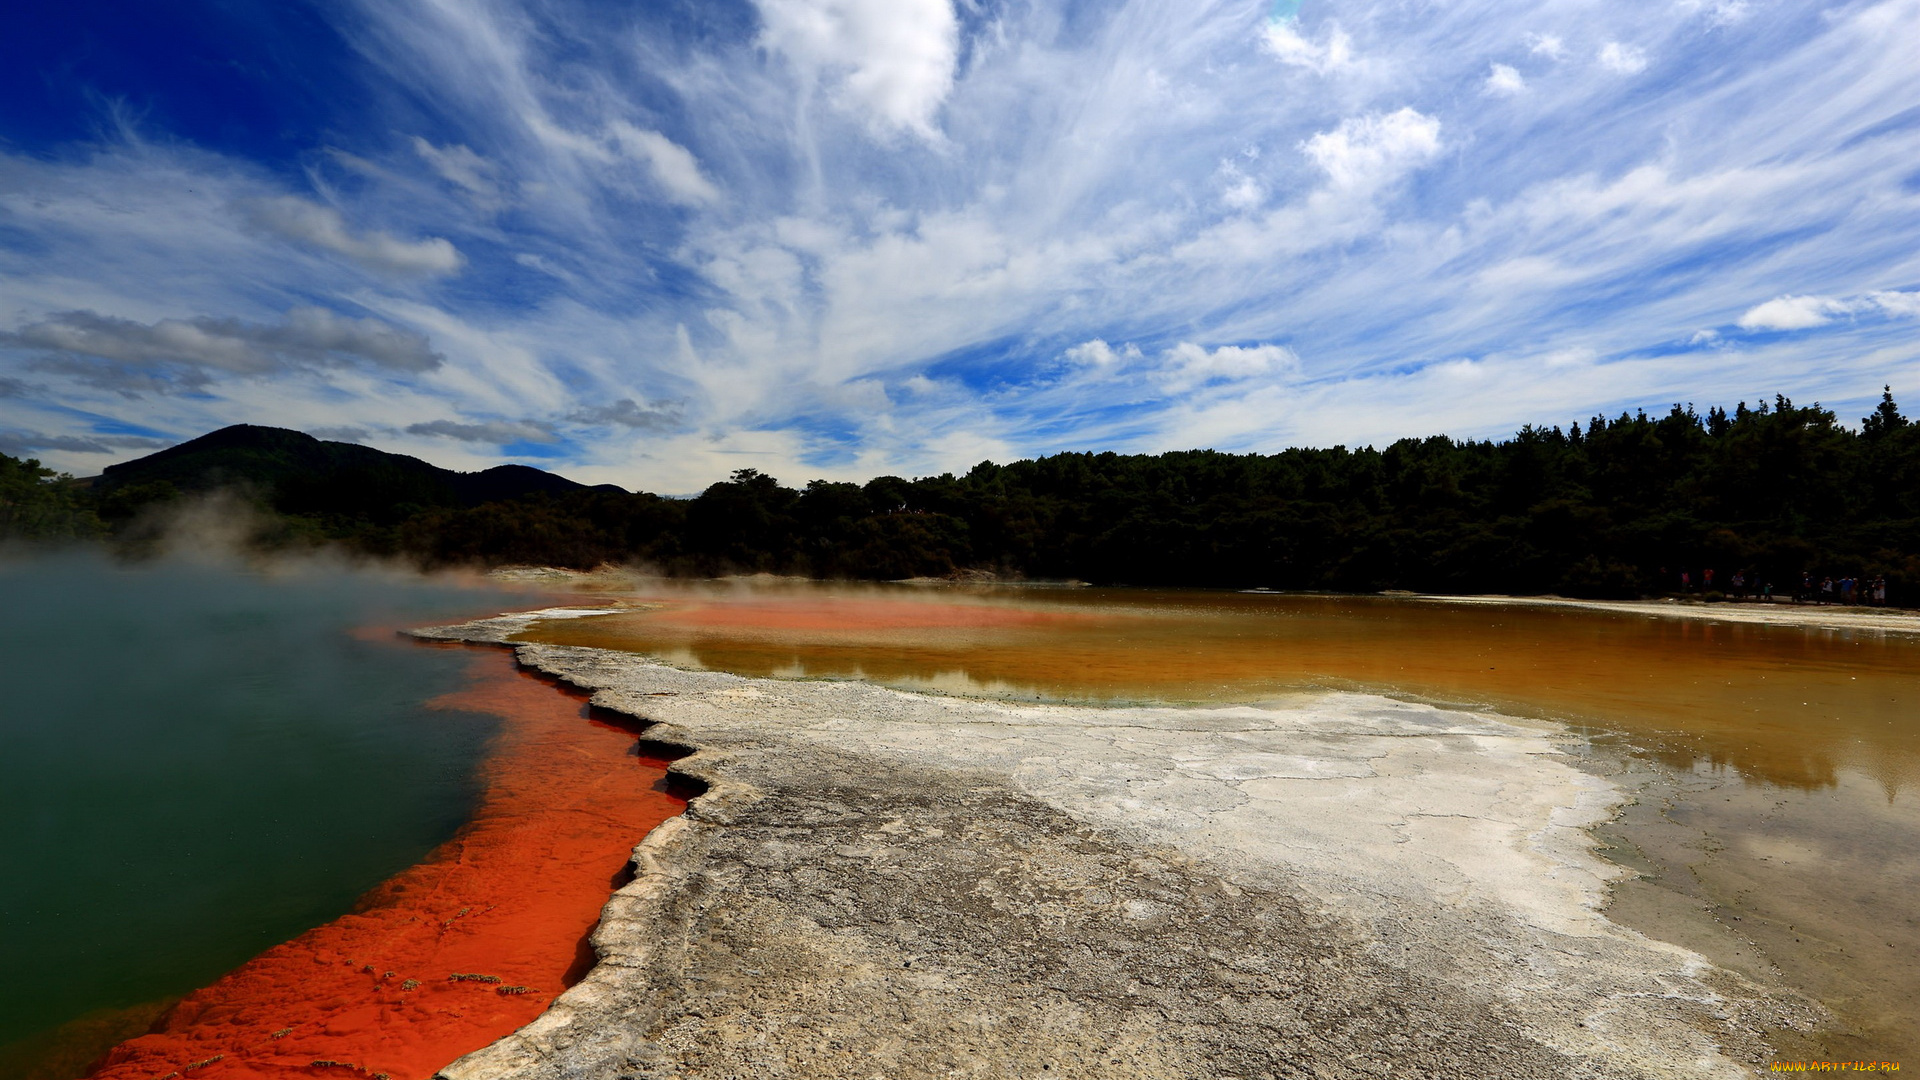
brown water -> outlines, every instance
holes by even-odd
[[[1607,835],[1614,856],[1644,876],[1618,891],[1613,916],[1650,934],[1686,944],[1735,969],[1781,977],[1828,1002],[1840,1021],[1803,1053],[1920,1060],[1920,801],[1920,635],[1728,623],[1557,607],[1462,604],[1398,598],[1096,589],[961,589],[785,584],[642,589],[624,614],[535,624],[524,640],[638,651],[676,664],[762,677],[863,679],[903,688],[1005,698],[1099,702],[1258,702],[1317,688],[1365,690],[1572,724],[1594,736],[1594,763],[1637,794]]]

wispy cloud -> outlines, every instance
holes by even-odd
[[[1597,55],[1597,61],[1605,69],[1619,75],[1635,75],[1645,71],[1648,66],[1648,61],[1645,53],[1642,49],[1615,41],[1609,41],[1601,46]]]
[[[27,430],[0,429],[0,453],[16,456],[30,456],[52,451],[67,455],[97,456],[104,455],[124,455],[129,451],[147,452],[169,446],[171,441],[147,437],[106,435],[84,436],[59,435]]]
[[[1297,441],[1367,441],[1437,429],[1481,435],[1617,406],[1783,393],[1835,402],[1920,375],[1906,304],[1920,281],[1920,122],[1909,47],[1920,34],[1915,0],[1854,0],[1820,11],[1770,5],[1761,19],[1731,0],[1653,6],[1409,5],[1369,0],[1328,13],[1242,0],[1122,0],[1106,5],[764,0],[731,10],[406,0],[330,8],[372,91],[292,169],[125,128],[51,154],[0,153],[0,375],[33,391],[0,396],[0,425],[83,440],[95,415],[188,432],[242,420],[364,432],[367,440],[470,469],[501,460],[500,446],[537,446],[578,478],[687,492],[748,462],[791,479],[962,468],[978,457],[1091,447],[1273,449]],[[332,312],[331,334],[293,325],[307,309]]]
[[[484,158],[465,145],[456,144],[437,146],[425,138],[414,136],[411,140],[414,150],[441,178],[463,190],[486,208],[498,207],[504,200],[499,178],[499,169],[496,164]]]
[[[689,151],[657,132],[636,128],[629,124],[619,123],[612,130],[615,139],[627,154],[644,164],[652,178],[666,197],[675,202],[695,206],[719,201],[720,192],[703,174],[697,161]]]

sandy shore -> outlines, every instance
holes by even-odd
[[[670,668],[629,653],[522,645],[520,662],[593,691],[595,704],[655,722],[646,738],[695,750],[674,767],[711,788],[636,849],[637,877],[614,896],[594,937],[599,966],[530,1027],[441,1071],[450,1080],[578,1076],[1311,1076],[1449,1075],[1658,1077],[1745,1076],[1771,1056],[1763,1032],[1818,1026],[1818,1005],[1714,967],[1699,955],[1613,925],[1599,911],[1620,869],[1598,857],[1587,829],[1611,816],[1623,793],[1574,763],[1582,744],[1558,728],[1356,694],[1317,694],[1272,707],[1107,709],[1013,704],[918,695],[863,684],[758,680]],[[509,617],[422,633],[457,640],[504,642],[527,618]]]
[[[1783,601],[1768,603],[1746,602],[1705,603],[1674,600],[1646,600],[1624,601],[1582,600],[1553,597],[1520,597],[1497,595],[1466,596],[1435,594],[1411,594],[1407,598],[1432,603],[1574,608],[1655,617],[1739,623],[1872,631],[1920,635],[1920,612],[1903,609],[1880,609],[1854,606],[1802,604]]]

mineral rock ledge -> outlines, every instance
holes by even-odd
[[[444,1080],[847,1077],[1618,1077],[1748,1075],[1768,1055],[1759,1031],[1818,1023],[1818,1007],[1608,923],[1597,911],[1614,870],[1594,855],[1582,827],[1607,816],[1618,797],[1567,764],[1553,732],[1361,695],[1325,695],[1290,709],[1107,709],[1015,705],[901,693],[864,684],[759,680],[675,669],[629,653],[522,644],[521,664],[593,692],[594,705],[651,721],[645,739],[692,749],[673,772],[707,786],[683,816],[659,826],[635,848],[633,880],[613,894],[591,939],[599,963],[532,1025],[441,1070]],[[527,619],[508,617],[415,632],[432,639],[505,644]]]

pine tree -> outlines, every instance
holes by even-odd
[[[1883,386],[1883,399],[1872,414],[1862,419],[1862,435],[1871,440],[1877,441],[1907,426],[1911,422],[1901,414],[1891,394],[1890,385]]]

